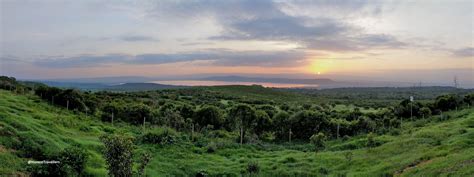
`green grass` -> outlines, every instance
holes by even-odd
[[[375,136],[376,141],[381,143],[379,147],[365,148],[366,136],[362,135],[344,140],[335,140],[328,142],[326,150],[318,153],[311,151],[310,144],[272,144],[266,143],[240,146],[232,141],[236,133],[228,133],[222,138],[207,138],[200,135],[200,139],[204,142],[202,148],[188,140],[189,136],[183,133],[178,133],[178,143],[171,145],[148,145],[138,144],[137,152],[144,151],[152,152],[153,158],[146,170],[146,174],[150,176],[178,176],[193,175],[200,171],[213,175],[239,176],[246,169],[248,162],[257,162],[260,167],[260,175],[269,176],[320,176],[326,174],[333,176],[344,174],[348,176],[374,176],[389,175],[412,176],[472,176],[474,172],[474,109],[468,109],[457,112],[445,113],[451,118],[444,120],[437,116],[404,124],[404,129],[399,133]],[[114,131],[126,133],[136,136],[140,134],[141,128],[122,124],[111,125],[81,114],[76,114],[48,104],[31,95],[16,95],[6,91],[0,91],[0,165],[0,176],[16,174],[26,174],[25,170],[27,159],[18,157],[20,151],[13,148],[19,139],[27,133],[34,138],[44,140],[51,151],[57,151],[70,146],[80,146],[87,150],[91,155],[87,164],[86,173],[95,176],[105,176],[107,172],[105,168],[105,163],[100,153],[101,147],[98,137],[106,132]],[[211,153],[207,152],[209,142],[216,144],[216,151]],[[351,162],[344,156],[348,153],[352,154]]]

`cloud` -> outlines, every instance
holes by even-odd
[[[455,50],[452,51],[452,55],[456,57],[473,57],[474,55],[474,47],[468,47],[464,48]]]
[[[153,37],[149,36],[139,35],[128,35],[126,36],[122,36],[118,38],[121,40],[130,42],[145,41],[159,41]]]
[[[49,58],[40,59],[33,62],[34,65],[49,68],[69,68],[92,67],[97,67],[104,66],[108,64],[146,65],[147,64],[162,64],[182,62],[203,61],[210,61],[210,65],[219,66],[252,66],[275,67],[283,67],[300,65],[305,62],[306,54],[300,51],[234,51],[222,49],[211,50],[200,52],[196,52],[165,54],[160,53],[156,54],[127,55],[117,54],[112,54],[100,56],[84,55],[71,57]]]
[[[202,1],[193,1],[163,2],[157,3],[155,8],[149,13],[153,16],[159,16],[165,14],[176,17],[192,16],[190,18],[213,18],[222,29],[220,34],[208,37],[208,39],[216,41],[222,41],[235,40],[242,41],[249,40],[272,41],[282,41],[286,42],[297,43],[308,49],[332,51],[354,51],[367,50],[375,48],[399,48],[406,45],[395,37],[388,34],[366,34],[362,28],[352,25],[348,22],[354,14],[360,13],[366,15],[375,15],[381,13],[380,4],[378,1],[363,0],[353,1],[329,1],[325,0],[307,1],[302,0],[286,2],[263,0],[259,1],[241,0],[226,1],[208,0]],[[303,13],[309,11],[313,13]],[[329,16],[327,12],[331,12]],[[339,14],[332,14],[335,12]]]
[[[118,63],[122,63],[131,58],[127,55],[113,54],[109,54],[111,55],[96,56],[92,55],[85,55],[70,57],[59,57],[45,58],[33,61],[33,64],[37,66],[49,68],[66,68],[87,67],[95,67],[104,66],[105,64]]]

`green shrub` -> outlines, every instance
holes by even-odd
[[[320,133],[312,135],[310,138],[311,143],[315,146],[316,150],[324,149],[325,145],[326,137],[323,133],[320,132]]]
[[[58,159],[61,163],[60,165],[63,166],[62,168],[68,168],[72,169],[74,173],[78,175],[82,174],[85,167],[85,163],[87,162],[88,156],[87,152],[83,149],[78,147],[70,147],[61,152]],[[64,167],[66,166],[68,166],[69,167]]]
[[[31,173],[32,176],[82,176],[84,173],[85,164],[88,158],[88,154],[83,150],[79,148],[75,147],[70,147],[54,155],[45,155],[45,159],[40,160],[56,161],[59,163],[41,164],[28,164],[26,170]]]
[[[374,138],[375,138],[375,135],[373,133],[369,133],[367,136],[367,147],[376,147],[377,145],[377,144]]]
[[[147,144],[155,144],[166,145],[173,144],[176,142],[177,138],[177,132],[169,128],[159,128],[161,129],[156,129],[147,132],[141,136],[141,142]]]
[[[138,168],[138,175],[141,176],[146,176],[145,171],[145,169],[148,164],[151,160],[151,155],[148,153],[146,152],[142,154],[140,158],[140,164]]]
[[[217,149],[217,147],[215,143],[211,143],[207,145],[207,152],[210,153],[214,153]]]
[[[325,175],[329,174],[329,170],[327,168],[321,167],[320,167],[318,171],[319,171],[320,174]]]
[[[344,156],[347,161],[350,162],[352,161],[353,153],[350,151],[348,151],[344,153]]]
[[[259,164],[255,161],[251,161],[253,162],[249,162],[247,165],[247,168],[246,169],[247,173],[254,174],[258,174],[260,170]]]
[[[82,125],[79,127],[80,132],[81,131],[86,132],[90,132],[92,129],[90,126]]]
[[[132,163],[134,146],[132,139],[133,138],[115,135],[105,135],[100,137],[100,139],[104,145],[103,155],[106,162],[109,176],[132,176],[132,171],[133,161]]]

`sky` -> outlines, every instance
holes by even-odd
[[[204,0],[200,1],[188,0],[85,0],[81,1],[65,0],[0,0],[1,13],[0,40],[0,74],[29,79],[72,78],[118,76],[165,76],[212,74],[281,75],[303,75],[307,77],[333,78],[343,80],[361,79],[395,81],[445,83],[452,82],[454,75],[463,83],[474,84],[474,39],[473,20],[474,0],[403,0],[397,1],[347,0],[299,0],[292,1],[242,0]]]

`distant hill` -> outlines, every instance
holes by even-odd
[[[43,81],[42,83],[47,84],[45,85],[64,88],[73,88],[82,90],[99,91],[103,90],[114,91],[144,91],[153,90],[170,89],[185,88],[182,86],[177,86],[160,84],[152,83],[134,83],[114,84],[114,85],[98,83],[81,83],[65,82],[61,82]]]
[[[74,83],[79,84],[77,83],[86,84],[113,84],[128,83],[147,82],[155,80],[152,78],[137,76],[116,76],[114,77],[101,77],[85,78],[81,78],[61,79],[50,79],[46,81],[41,81],[44,82],[67,83]]]
[[[152,83],[124,83],[126,84],[115,85],[106,87],[105,90],[120,91],[141,91],[154,90],[169,89],[186,88],[183,86],[177,86],[160,84]]]
[[[311,84],[315,85],[322,84],[333,84],[337,83],[337,82],[330,79],[323,78],[317,79],[301,79],[281,78],[271,78],[253,77],[233,76],[215,76],[213,77],[209,77],[201,79],[199,80],[218,81],[239,82],[252,82],[271,83],[292,84]]]

